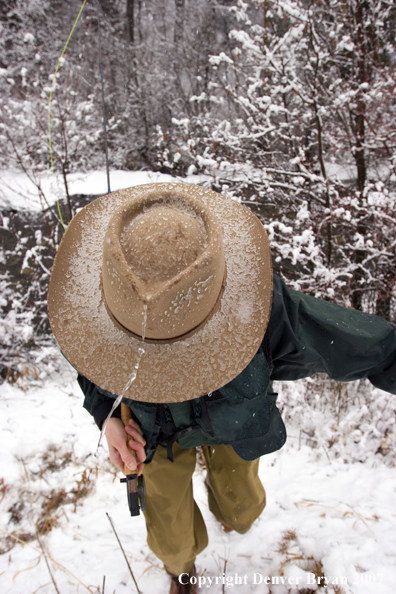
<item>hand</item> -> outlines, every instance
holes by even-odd
[[[144,467],[143,463],[146,457],[144,447],[146,444],[141,427],[132,419],[130,419],[128,425],[124,426],[120,418],[111,417],[109,421],[105,433],[109,449],[109,456],[112,463],[124,473],[124,464],[132,471],[136,471],[141,476]],[[128,442],[128,436],[133,437]],[[129,451],[128,447],[134,451],[134,453]]]

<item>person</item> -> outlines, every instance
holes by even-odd
[[[195,559],[208,543],[204,520],[193,498],[192,483],[197,447],[201,445],[206,464],[209,507],[225,531],[246,532],[265,508],[266,495],[258,476],[259,457],[280,448],[286,440],[286,431],[275,402],[272,380],[294,380],[322,372],[334,379],[346,382],[367,377],[376,387],[396,394],[396,331],[384,319],[324,301],[287,288],[280,278],[272,274],[270,248],[265,228],[249,209],[217,193],[196,186],[169,183],[145,185],[118,191],[93,201],[76,215],[66,230],[53,265],[48,296],[48,308],[51,325],[63,354],[78,371],[78,381],[85,395],[84,405],[100,428],[109,415],[116,396],[121,394],[133,417],[125,427],[116,408],[106,428],[110,459],[122,472],[125,464],[145,476],[147,541],[171,577],[170,594],[194,592]]]

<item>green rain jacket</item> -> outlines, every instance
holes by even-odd
[[[272,380],[294,380],[310,376],[316,373],[326,373],[330,378],[346,382],[367,377],[378,388],[396,394],[396,331],[382,318],[327,302],[287,288],[283,281],[274,274],[272,309],[268,326],[263,342],[254,358],[238,377],[212,394],[186,402],[167,404],[150,404],[126,399],[122,401],[131,408],[132,415],[141,425],[146,441],[146,463],[150,462],[158,444],[168,447],[168,458],[172,460],[172,445],[176,440],[182,448],[220,444],[231,445],[242,458],[251,460],[281,448],[286,439],[286,431],[276,405],[277,394],[272,391]],[[108,414],[116,396],[105,391],[79,374],[78,381],[85,395],[84,407],[93,415],[99,427]]]

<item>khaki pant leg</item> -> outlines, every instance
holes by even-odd
[[[208,545],[208,538],[206,528],[200,511],[193,498],[192,476],[195,468],[196,458],[196,448],[186,449],[181,449],[176,442],[173,446],[174,463],[168,461],[166,448],[159,446],[151,463],[144,468],[144,477],[146,489],[146,508],[144,513],[146,521],[148,536],[147,541],[149,546],[158,558],[162,560],[168,573],[174,576],[191,570],[196,556]]]
[[[207,466],[207,476],[206,481],[208,492],[209,508],[219,522],[240,533],[246,533],[262,512],[266,503],[266,497],[264,488],[258,476],[259,459],[252,461],[247,461],[238,456],[231,446],[218,446],[202,447]]]

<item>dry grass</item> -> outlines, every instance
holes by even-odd
[[[20,362],[13,366],[14,367],[3,366],[0,371],[0,378],[4,381],[12,385],[17,385],[22,391],[26,391],[33,385],[41,385],[42,383],[40,377],[39,371],[36,367],[29,363],[20,361]]]
[[[67,517],[66,509],[75,513],[79,504],[93,491],[98,471],[98,467],[89,467],[81,468],[81,463],[76,459],[73,451],[65,451],[60,446],[52,445],[40,455],[37,461],[37,454],[30,459],[19,459],[23,468],[21,480],[12,486],[5,483],[4,479],[0,479],[0,504],[7,505],[6,510],[9,515],[9,525],[15,525],[15,530],[0,538],[0,554],[4,554],[11,550],[18,541],[30,542],[36,538],[36,534],[41,535],[47,534],[54,528],[60,525],[62,516]],[[45,484],[53,474],[57,475],[58,488],[54,488],[48,491],[37,487],[37,481],[42,480]],[[62,471],[66,470],[69,478],[70,474],[67,470],[69,466],[74,466],[78,469],[72,479],[66,478]],[[30,461],[34,462],[34,470],[30,469]]]
[[[33,532],[19,531],[13,531],[13,532],[0,537],[0,556],[12,550],[18,541],[25,543],[35,540],[36,536]]]
[[[5,482],[3,478],[0,478],[0,504],[1,504],[7,492],[9,487],[8,486]]]
[[[53,490],[48,496],[44,495],[45,500],[42,504],[42,511],[35,523],[38,534],[42,535],[46,534],[59,525],[59,508],[66,503],[68,503],[68,495],[65,489],[61,489],[58,491]]]
[[[38,471],[31,473],[33,478],[42,478],[49,473],[58,472],[76,461],[73,460],[73,451],[63,451],[60,445],[51,444],[41,455],[41,459],[39,464],[40,468]]]
[[[282,533],[282,538],[277,547],[274,552],[276,552],[283,555],[287,555],[289,551],[290,545],[290,543],[297,540],[297,534],[295,530],[293,528]]]
[[[64,488],[57,490],[52,490],[49,495],[44,495],[44,501],[42,505],[41,513],[35,523],[36,529],[40,535],[46,534],[59,525],[59,519],[63,511],[64,514],[63,506],[72,504],[74,514],[77,510],[77,506],[94,488],[94,479],[97,475],[97,470],[85,469],[77,482],[77,485],[68,491]]]
[[[285,566],[290,563],[297,565],[301,569],[307,572],[314,574],[317,586],[317,588],[311,588],[308,586],[303,586],[298,590],[299,594],[316,594],[320,591],[327,592],[325,580],[325,572],[321,560],[305,555],[300,545],[297,533],[293,528],[283,532],[281,539],[274,551],[283,557],[277,573],[282,577],[284,574]],[[344,589],[338,585],[330,585],[335,594],[345,594]]]

